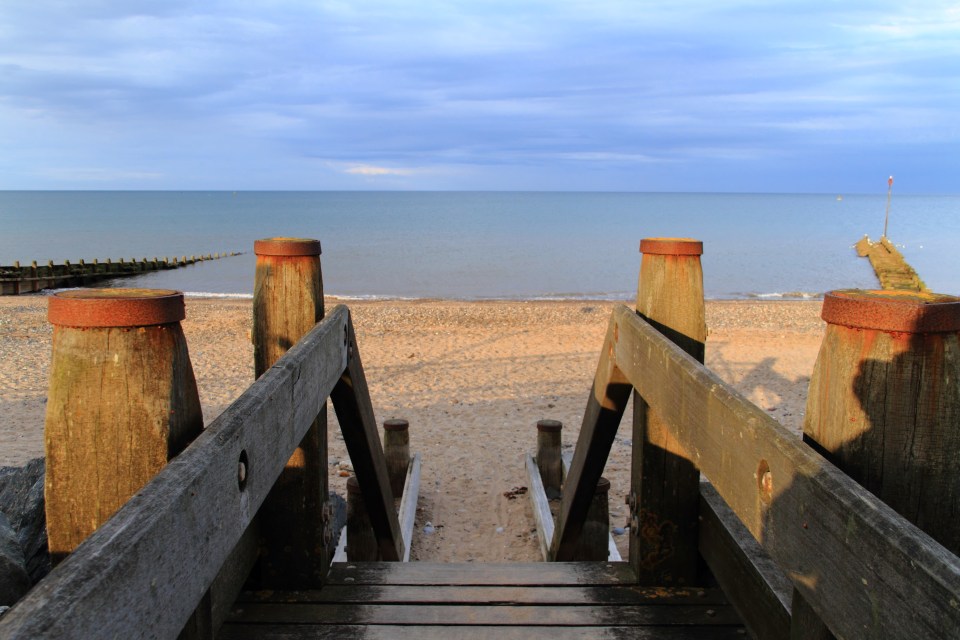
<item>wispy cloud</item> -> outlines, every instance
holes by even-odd
[[[395,168],[367,165],[359,165],[345,168],[343,172],[347,174],[366,176],[408,176],[413,175],[417,172],[412,169]]]

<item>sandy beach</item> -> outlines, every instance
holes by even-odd
[[[527,484],[522,455],[535,447],[537,419],[550,418],[564,422],[564,446],[574,444],[613,302],[524,302],[378,301],[350,302],[377,420],[403,417],[411,422],[411,450],[423,454],[420,506],[412,559],[439,561],[518,561],[539,559],[530,504],[525,496],[510,500],[504,493]],[[819,302],[708,301],[707,366],[793,432],[801,429],[807,387],[823,331]],[[43,427],[52,329],[46,320],[47,299],[42,296],[0,297],[0,466],[19,465],[43,454]],[[250,300],[188,299],[184,328],[208,424],[253,381]],[[613,525],[622,526],[627,516],[623,498],[629,487],[630,429],[629,408],[604,473],[611,481],[610,508]],[[346,479],[339,474],[348,461],[333,411],[330,412],[330,488],[343,493]],[[422,532],[427,521],[436,529],[431,535]],[[618,539],[622,554],[626,552],[626,535]]]

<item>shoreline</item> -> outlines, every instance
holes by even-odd
[[[522,455],[535,449],[537,419],[550,418],[564,422],[563,441],[568,448],[575,443],[613,301],[560,301],[350,300],[357,334],[377,422],[396,417],[410,420],[411,450],[423,455],[421,498],[414,541],[414,559],[438,561],[527,561],[539,559],[532,515],[527,499],[510,500],[502,494],[527,483]],[[795,434],[801,429],[807,386],[823,333],[819,301],[707,300],[707,366]],[[19,465],[43,454],[43,426],[52,330],[46,319],[46,295],[0,297],[0,466]],[[253,381],[251,299],[187,298],[183,325],[207,425]],[[631,422],[627,415],[621,425],[604,474],[611,482],[611,524],[622,527],[627,514],[622,499],[629,489]],[[333,411],[329,411],[330,489],[344,493],[346,452]],[[328,310],[343,300],[327,296]],[[422,532],[429,520],[435,533]]]

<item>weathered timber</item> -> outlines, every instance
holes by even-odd
[[[597,484],[592,502],[588,510],[574,555],[574,561],[607,561],[609,554],[609,541],[610,537],[608,496],[611,483],[605,478],[601,477]]]
[[[571,563],[449,564],[421,563],[399,564],[378,563],[336,564],[324,589],[311,591],[247,593],[238,601],[235,616],[223,629],[223,638],[249,638],[255,632],[271,637],[328,637],[328,632],[349,633],[356,637],[385,637],[377,634],[390,631],[393,637],[406,637],[404,630],[416,631],[416,637],[476,638],[547,637],[725,638],[743,637],[741,623],[718,589],[646,588],[637,585],[631,568],[625,563]]]
[[[650,409],[636,393],[634,397],[631,474],[631,489],[628,498],[631,511],[630,558],[636,567],[640,584],[663,585],[696,584],[700,582],[698,549],[699,471],[659,415],[657,408]],[[642,240],[640,246],[642,256],[636,299],[636,312],[660,332],[699,362],[704,360],[706,333],[702,270],[700,259],[703,250],[701,241],[681,238],[653,238]]]
[[[347,498],[346,549],[347,560],[351,562],[360,561],[374,561],[379,559],[379,550],[376,537],[373,531],[359,484],[355,476],[351,476],[346,483]]]
[[[581,531],[594,494],[596,485],[600,478],[631,392],[631,386],[623,376],[615,369],[613,360],[614,350],[613,336],[607,335],[599,361],[593,387],[590,392],[571,467],[564,482],[561,504],[550,552],[551,561],[568,561],[573,559]]]
[[[398,514],[402,539],[404,544],[404,554],[402,560],[407,563],[410,559],[411,547],[415,523],[420,484],[421,468],[421,455],[418,453],[410,458]]]
[[[337,307],[197,437],[190,445],[0,620],[0,637],[12,639],[61,638],[115,638],[175,637],[217,576],[290,457],[348,364],[344,337],[348,331],[349,315],[345,307]],[[237,468],[241,460],[246,462],[242,480]]]
[[[948,637],[960,630],[960,608],[951,603],[960,602],[960,559],[902,517],[823,458],[627,308],[619,305],[612,314],[602,357],[611,364],[599,372],[607,376],[594,382],[597,389],[621,386],[625,377],[651,407],[656,407],[684,450],[688,452],[722,497],[838,637],[880,637],[889,638]]]
[[[481,626],[417,625],[413,626],[395,625],[280,625],[258,624],[249,626],[231,625],[220,637],[224,640],[313,640],[353,638],[362,638],[366,640],[450,640],[453,632],[458,640],[527,640],[540,637],[556,640],[582,640],[586,638],[601,640],[621,640],[626,637],[635,640],[743,640],[743,627],[729,625],[723,626],[716,625],[663,627],[597,626],[556,627],[536,626]]]
[[[611,562],[618,562],[623,561],[612,533],[612,531],[608,536],[608,555],[607,560]],[[573,452],[563,452],[561,456],[563,472],[563,478],[566,478],[569,471],[570,466],[572,462]]]
[[[544,561],[549,561],[549,552],[554,533],[554,523],[546,493],[536,459],[531,454],[525,454],[525,465],[527,472],[529,487],[528,493],[531,500],[539,547]]]
[[[403,495],[403,489],[410,461],[409,430],[409,421],[402,419],[390,419],[383,422],[383,444],[384,454],[392,491],[395,498]]]
[[[388,561],[401,561],[406,552],[394,506],[394,501],[381,443],[352,323],[348,325],[348,330],[344,337],[348,353],[347,367],[337,384],[331,392],[330,397],[339,422],[346,447],[367,507],[367,511],[378,541],[381,559]]]
[[[790,607],[793,585],[716,492],[710,483],[704,480],[700,484],[700,511],[699,544],[700,552],[725,595],[736,609],[752,636],[760,640],[778,640],[790,637],[791,615]]]
[[[811,380],[804,422],[804,438],[831,462],[954,553],[960,554],[960,384],[960,298],[934,294],[907,294],[899,292],[849,290],[830,292],[825,296],[822,315],[828,324]]]
[[[810,384],[804,423],[804,440],[836,466],[955,554],[960,553],[960,431],[960,385],[960,298],[923,292],[844,290],[826,294],[821,315],[828,324]],[[825,629],[814,633],[814,617],[799,595],[794,598],[795,619],[804,632],[796,631],[795,638],[829,637]]]
[[[548,498],[560,497],[563,478],[563,470],[561,458],[562,438],[562,425],[561,421],[544,419],[537,422],[537,447],[536,460],[543,486]]]
[[[0,295],[15,295],[40,291],[46,289],[84,286],[105,280],[137,275],[141,272],[170,268],[175,268],[210,258],[199,257],[182,265],[175,263],[168,265],[161,262],[149,262],[145,259],[141,262],[126,263],[122,258],[117,263],[108,258],[104,263],[95,258],[92,263],[86,263],[84,259],[80,259],[78,265],[65,260],[63,264],[56,264],[51,260],[44,266],[38,266],[37,261],[32,261],[30,266],[23,266],[17,261],[12,265],[0,267]],[[218,254],[216,258],[240,255],[240,253]]]
[[[259,578],[261,586],[272,588],[304,588],[321,584],[333,553],[327,478],[327,418],[324,404],[300,445],[291,457],[260,513],[262,541]],[[319,241],[310,239],[273,238],[255,241],[256,265],[253,310],[253,332],[255,376],[261,376],[324,316],[323,291]]]
[[[867,257],[883,289],[922,292],[928,291],[925,284],[899,251],[885,236],[878,241],[873,243],[866,235],[854,245],[859,257]]]
[[[53,350],[44,437],[46,456],[45,505],[49,549],[52,562],[57,565],[202,431],[203,421],[197,388],[180,322],[185,316],[182,293],[168,290],[118,289],[64,291],[50,298],[48,317],[54,325]]]

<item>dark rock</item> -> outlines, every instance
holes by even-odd
[[[47,537],[45,523],[44,480],[45,465],[43,458],[36,458],[23,467],[10,467],[0,468],[0,512],[5,513],[16,532],[26,564],[27,571],[34,585],[50,571],[50,562],[47,547]]]
[[[0,605],[5,606],[12,605],[30,589],[31,582],[26,570],[23,554],[16,533],[5,515],[0,512]]]

